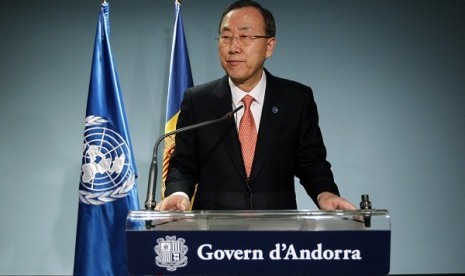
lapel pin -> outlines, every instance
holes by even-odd
[[[275,107],[272,107],[272,111],[274,114],[278,113],[278,109],[275,105]]]

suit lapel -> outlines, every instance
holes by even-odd
[[[257,175],[267,155],[271,148],[280,117],[279,114],[279,107],[280,90],[273,76],[265,70],[267,81],[265,95],[265,97],[257,140],[257,146],[255,152],[254,161],[251,174],[251,179],[253,179],[255,175]]]
[[[223,136],[223,141],[229,157],[239,173],[244,179],[246,178],[238,136],[236,127],[235,120],[231,119],[217,124],[218,134]],[[212,94],[212,104],[210,105],[210,109],[215,118],[219,118],[232,110],[232,98],[227,75],[224,78],[220,79]],[[227,131],[227,135],[224,134]]]

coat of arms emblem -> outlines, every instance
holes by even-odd
[[[186,266],[188,262],[188,259],[186,255],[188,248],[185,244],[184,246],[185,240],[182,238],[176,238],[176,236],[165,236],[166,239],[160,238],[157,239],[157,244],[154,248],[157,255],[155,259],[156,265],[160,267],[165,267],[169,271],[176,271],[177,268]]]

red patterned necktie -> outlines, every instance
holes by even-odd
[[[254,100],[253,96],[247,95],[241,100],[244,104],[244,113],[240,121],[239,130],[239,140],[240,140],[243,159],[246,170],[247,177],[249,177],[251,171],[254,155],[255,148],[257,139],[257,132],[254,120],[252,113],[250,109],[251,104]]]

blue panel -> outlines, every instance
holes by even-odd
[[[261,275],[285,275],[290,273],[296,275],[388,275],[390,266],[390,231],[274,231],[127,231],[128,253],[128,269],[131,274],[196,275],[217,275],[221,274],[238,275],[250,274]],[[177,244],[176,248],[167,245],[164,251],[160,252],[161,244],[165,245],[170,239]],[[157,265],[156,259],[158,255],[161,265]],[[185,252],[179,249],[184,246]],[[176,262],[182,263],[180,268]],[[185,263],[181,262],[183,256]]]

